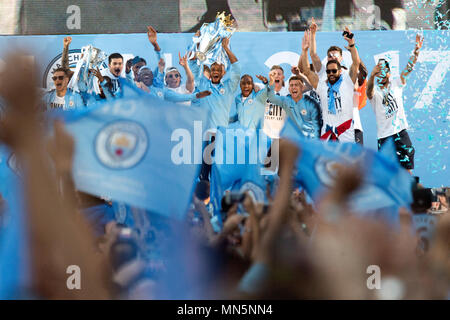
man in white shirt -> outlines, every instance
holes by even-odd
[[[265,108],[263,130],[266,135],[274,139],[278,139],[281,131],[283,129],[286,117],[286,113],[281,107],[277,105],[272,103],[267,99]],[[273,65],[269,73],[269,78],[273,77],[274,81],[274,90],[276,95],[283,96],[287,96],[289,92],[285,85],[284,78],[285,80],[284,72],[283,68],[278,65]]]
[[[358,71],[358,83],[355,83],[354,98],[353,121],[354,128],[355,142],[363,144],[363,129],[361,124],[359,111],[360,107],[360,101],[366,99],[362,95],[360,89],[364,82],[367,75],[367,70],[361,61]],[[316,52],[316,40],[315,35],[317,31],[318,27],[313,18],[309,29],[311,31],[310,42],[310,54],[314,69],[320,79],[326,79],[326,64],[323,64]],[[342,49],[337,46],[331,46],[327,51],[327,62],[331,60],[337,60],[341,65],[341,69],[344,74],[350,71],[342,65],[343,60]]]
[[[348,43],[347,49],[351,52],[352,60],[352,64],[348,73],[342,71],[342,67],[338,60],[329,60],[326,65],[326,79],[322,78],[308,68],[306,59],[304,59],[302,68],[313,86],[319,95],[323,121],[321,133],[321,139],[328,140],[337,140],[341,142],[355,142],[355,136],[353,124],[354,90],[354,85],[357,80],[358,71],[360,63],[358,52],[355,46],[354,36],[347,27],[344,32],[344,38]],[[306,57],[310,44],[311,33],[307,30],[302,43],[302,56]]]
[[[417,35],[415,50],[406,67],[398,78],[391,79],[390,67],[388,61],[380,59],[370,75],[367,86],[367,96],[370,100],[376,116],[377,128],[378,148],[380,149],[387,140],[393,138],[400,164],[410,172],[414,167],[414,155],[415,151],[407,132],[408,126],[404,110],[403,101],[403,88],[406,83],[406,79],[409,75],[418,59],[419,51],[423,43],[423,38]]]

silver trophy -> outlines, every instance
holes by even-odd
[[[223,60],[224,54],[221,45],[221,40],[224,38],[229,38],[235,32],[236,28],[232,26],[235,20],[231,20],[231,15],[226,16],[224,12],[221,13],[218,13],[214,23],[204,23],[200,29],[200,35],[193,38],[193,43],[190,49],[191,53],[191,59],[194,55],[197,58],[199,63],[203,63],[220,60]],[[223,63],[225,61],[219,61]]]
[[[89,77],[93,76],[89,74],[89,69],[95,69],[100,66],[100,65],[106,58],[106,54],[102,51],[100,49],[96,48],[91,45],[89,45],[82,48],[83,59],[85,63],[85,68],[83,69],[83,73],[80,78],[80,79],[86,83],[89,81]]]
[[[87,45],[89,46],[85,46],[81,49],[82,57],[77,64],[74,74],[68,86],[70,88],[76,91],[86,92],[90,93],[93,91],[98,91],[96,84],[96,81],[94,81],[94,75],[89,72],[90,69],[95,69],[99,67],[107,57],[106,53],[101,50],[101,49],[93,47],[92,45]]]

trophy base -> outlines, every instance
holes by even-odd
[[[206,59],[206,55],[204,53],[200,52],[196,52],[196,56],[198,60],[203,61],[207,60]]]

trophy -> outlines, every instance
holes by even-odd
[[[92,90],[99,94],[99,89],[96,81],[94,81],[94,76],[88,70],[98,68],[107,57],[107,55],[101,50],[92,46],[93,45],[89,45],[81,48],[82,57],[77,64],[73,77],[69,83],[68,87],[73,89],[74,91],[78,91],[92,93]]]
[[[217,14],[216,19],[214,23],[204,23],[200,29],[200,35],[193,38],[193,43],[190,48],[191,54],[190,58],[195,56],[198,60],[198,64],[203,63],[209,63],[215,61],[225,64],[228,62],[221,46],[221,40],[224,38],[229,38],[235,32],[236,28],[232,26],[235,21],[231,19],[231,15],[226,16],[224,12]]]

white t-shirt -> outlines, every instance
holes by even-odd
[[[186,88],[186,84],[180,84],[180,86],[176,88],[171,88],[167,86],[165,87],[180,94],[192,94]],[[187,106],[191,106],[191,101],[184,101],[182,102],[177,102],[177,104],[185,105]]]
[[[64,97],[59,97],[56,93],[54,99],[50,104],[50,106],[52,109],[57,108],[65,109],[65,101]]]
[[[408,129],[408,126],[404,110],[403,101],[403,85],[400,78],[394,78],[390,83],[387,88],[381,89],[375,84],[373,99],[369,99],[376,116],[377,128],[377,135],[378,139],[384,138],[395,134],[405,129]]]
[[[353,119],[354,105],[354,84],[350,77],[348,72],[341,72],[342,82],[339,91],[335,96],[335,101],[336,113],[334,114],[328,110],[328,104],[329,100],[328,93],[329,89],[326,79],[322,78],[319,82],[316,90],[319,95],[323,121],[323,124],[321,134],[323,135],[326,131],[327,125],[331,126],[335,128],[347,121]],[[353,122],[349,129],[342,133],[338,138],[340,142],[355,142]]]
[[[265,134],[271,138],[277,139],[280,137],[280,133],[284,126],[286,118],[286,113],[284,109],[277,105],[273,104],[267,100],[265,109],[264,118],[263,130]],[[286,87],[282,87],[280,91],[275,93],[279,93],[280,96],[286,96],[290,93]]]
[[[361,122],[360,118],[359,105],[359,101],[360,95],[358,91],[354,91],[354,102],[353,115],[353,119],[354,129],[357,130],[363,131]]]

